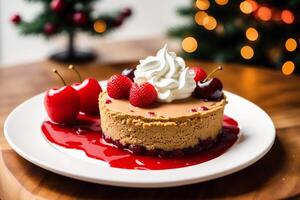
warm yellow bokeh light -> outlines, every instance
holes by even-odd
[[[257,10],[258,9],[258,5],[256,1],[252,0],[248,0],[246,1],[250,3],[252,8],[252,12]]]
[[[195,51],[196,51],[196,50],[198,46],[198,44],[195,38],[191,37],[185,37],[187,38],[183,39],[182,43],[182,47],[185,52],[191,53]]]
[[[207,10],[210,6],[210,2],[207,0],[197,0],[196,3],[196,7],[201,10]]]
[[[259,36],[258,31],[254,28],[251,27],[247,29],[246,32],[246,36],[248,40],[253,41],[257,40],[258,36]]]
[[[297,48],[297,43],[295,39],[291,38],[290,37],[287,41],[286,39],[285,46],[287,50],[288,51],[292,52],[293,51]]]
[[[229,0],[215,0],[215,2],[219,5],[226,5],[227,4]]]
[[[253,51],[252,47],[248,46],[243,46],[241,49],[240,53],[243,58],[246,59],[251,59],[254,55],[254,49]]]
[[[204,18],[203,22],[204,28],[206,28],[208,30],[212,30],[216,28],[217,24],[217,22],[215,18],[211,16],[208,16]]]
[[[106,28],[106,22],[102,20],[98,20],[94,23],[94,27],[93,25],[95,31],[98,33],[102,33],[105,32]]]
[[[282,73],[285,75],[289,75],[293,73],[295,68],[295,64],[291,61],[286,61],[282,66]]]
[[[253,12],[252,4],[251,3],[247,1],[244,1],[240,3],[240,9],[243,13],[247,14],[251,14],[249,13]]]
[[[204,19],[208,16],[206,12],[202,11],[198,11],[195,15],[195,20],[198,25],[204,25]]]

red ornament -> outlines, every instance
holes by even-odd
[[[87,21],[87,15],[83,12],[79,11],[81,12],[77,12],[73,14],[72,18],[74,23],[78,25],[82,25],[86,23]]]
[[[44,32],[49,35],[54,33],[56,30],[56,26],[52,23],[49,22],[45,24],[44,27]]]
[[[124,20],[124,17],[122,16],[118,16],[115,20],[114,18],[113,25],[114,27],[118,27],[122,25]]]
[[[12,16],[11,19],[12,23],[17,24],[19,24],[21,22],[21,18],[20,15],[16,14]]]
[[[51,9],[55,12],[59,12],[63,10],[64,6],[64,1],[62,0],[52,0],[50,5]]]
[[[125,8],[121,11],[121,15],[126,18],[132,15],[132,10],[129,8]]]

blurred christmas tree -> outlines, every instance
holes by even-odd
[[[49,38],[61,33],[68,35],[68,46],[66,50],[55,54],[51,56],[52,59],[62,61],[86,61],[94,58],[95,55],[91,52],[87,52],[77,51],[74,44],[74,39],[77,32],[82,31],[95,35],[102,35],[113,29],[118,27],[123,24],[124,20],[131,15],[131,10],[127,8],[117,12],[109,14],[96,15],[93,11],[93,5],[97,0],[27,0],[27,1],[36,3],[37,2],[43,4],[43,9],[35,18],[30,21],[24,21],[20,15],[16,14],[11,17],[11,21],[19,28],[21,33],[26,35],[31,34],[39,34]]]
[[[300,0],[290,0],[286,1],[270,0],[263,0],[259,1],[251,0],[209,0],[193,0],[192,5],[178,10],[180,15],[190,18],[190,23],[184,26],[176,28],[170,30],[170,35],[181,38],[185,57],[190,58],[196,58],[220,61],[229,61],[247,63],[258,65],[263,65],[275,68],[281,68],[283,73],[287,75],[292,73],[295,70],[300,73],[300,68],[295,69],[295,65],[300,66],[299,42],[300,32],[299,33],[300,17],[298,11],[300,4]]]

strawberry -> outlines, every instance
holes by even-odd
[[[204,80],[207,76],[207,75],[203,68],[199,67],[195,67],[191,68],[194,70],[195,75],[194,79],[196,82],[200,81],[200,82]]]
[[[139,107],[147,107],[154,103],[157,98],[157,93],[153,85],[147,82],[141,84],[140,85],[135,83],[136,84],[133,84],[130,90],[129,99],[130,103],[134,106]]]
[[[107,84],[107,91],[109,96],[116,99],[124,99],[128,98],[131,86],[132,86],[132,82],[128,77],[121,75],[113,75],[109,80]]]

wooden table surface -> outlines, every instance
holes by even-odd
[[[274,145],[267,155],[251,166],[241,171],[225,177],[203,183],[173,188],[149,189],[140,189],[115,187],[93,184],[64,177],[45,170],[34,165],[17,155],[7,143],[3,135],[3,126],[5,118],[18,104],[31,97],[52,87],[61,85],[59,79],[50,72],[53,67],[57,67],[69,82],[76,81],[76,77],[73,72],[68,71],[63,65],[48,61],[42,61],[37,63],[25,64],[11,68],[0,68],[0,143],[1,147],[0,162],[0,196],[1,200],[30,199],[58,199],[62,200],[71,199],[192,199],[214,198],[223,199],[266,199],[299,198],[300,192],[300,78],[294,75],[290,76],[283,76],[281,72],[244,66],[237,64],[223,64],[225,70],[217,75],[222,79],[225,88],[252,101],[264,109],[271,117],[275,124],[277,137]],[[118,73],[125,67],[134,66],[135,63],[124,63],[118,61],[118,64],[102,64],[97,61],[81,66],[80,71],[84,77],[93,76],[99,79],[106,79],[113,74]],[[156,41],[156,45],[143,43],[138,44],[123,44],[122,48],[110,55],[112,60],[123,52],[129,49],[135,49],[133,58],[143,57],[154,53],[154,49],[162,45],[160,41]],[[217,64],[208,62],[187,61],[190,66],[200,65],[210,71]]]

